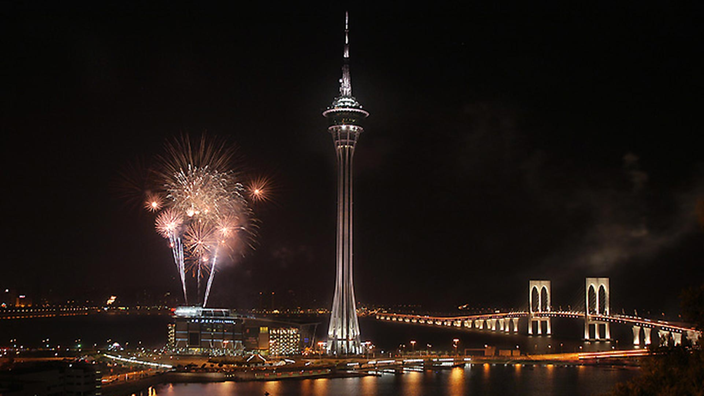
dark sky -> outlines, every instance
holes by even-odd
[[[355,275],[358,301],[369,304],[417,304],[438,309],[460,305],[518,307],[526,304],[529,279],[552,279],[555,305],[580,304],[586,276],[610,276],[613,308],[676,310],[680,291],[704,279],[704,225],[697,222],[697,202],[704,200],[704,163],[701,120],[702,104],[701,6],[666,5],[637,8],[593,5],[589,7],[560,7],[350,8],[352,79],[355,97],[371,112],[355,156]],[[153,231],[153,216],[129,205],[116,187],[122,170],[162,153],[164,142],[182,133],[222,136],[238,146],[244,172],[271,176],[276,189],[272,203],[255,206],[260,225],[257,249],[217,273],[212,302],[242,308],[257,306],[258,291],[276,292],[280,301],[311,301],[328,307],[333,292],[335,227],[335,155],[322,112],[338,92],[345,8],[335,5],[306,9],[259,9],[202,7],[199,3],[103,2],[88,6],[66,2],[0,3],[2,50],[0,95],[3,161],[2,183],[5,231],[1,285],[36,295],[103,298],[111,294],[131,296],[144,289],[155,295],[179,290],[167,243]]]

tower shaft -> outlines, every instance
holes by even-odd
[[[360,343],[360,333],[356,310],[356,303],[353,278],[353,159],[356,141],[363,128],[353,125],[329,126],[336,147],[338,180],[337,181],[337,229],[336,252],[336,281],[328,337],[328,349],[330,353],[339,354],[356,354],[361,352]]]

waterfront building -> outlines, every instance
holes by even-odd
[[[31,298],[26,296],[27,295],[18,295],[18,297],[16,298],[14,306],[18,308],[29,308],[33,306],[33,303]]]
[[[240,315],[229,309],[204,308],[196,306],[192,307],[177,307],[174,312],[174,322],[168,325],[168,348],[178,354],[207,355],[211,356],[232,355],[241,355],[249,353],[255,353],[267,355],[290,355],[300,353],[302,349],[302,333],[306,334],[306,339],[312,339],[312,335],[307,331],[302,332],[301,328],[309,330],[310,325],[300,325],[284,321]]]
[[[332,135],[337,157],[337,229],[336,252],[336,273],[335,288],[328,332],[327,352],[334,355],[357,354],[362,353],[353,282],[353,157],[357,140],[364,130],[361,123],[369,114],[352,95],[352,89],[349,64],[349,41],[348,16],[346,13],[342,74],[340,81],[340,93],[322,114],[329,120],[328,132]]]
[[[176,327],[175,323],[169,323],[168,326],[167,342],[167,346],[168,348],[173,350],[174,349],[176,344],[175,337],[175,331]]]
[[[247,351],[260,354],[268,354],[269,344],[269,327],[265,325],[259,326],[255,326],[250,323],[244,330],[244,346]]]
[[[244,318],[228,309],[220,309],[196,307],[178,307],[174,312],[174,323],[169,329],[169,333],[173,332],[172,350],[178,353],[217,355],[231,355],[242,354],[244,349],[242,341],[242,330]]]

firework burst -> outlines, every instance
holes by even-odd
[[[262,200],[266,183],[260,183],[257,192],[253,197],[251,187],[246,187],[238,180],[240,175],[231,168],[235,152],[220,140],[202,138],[194,144],[188,137],[182,137],[166,144],[166,154],[158,158],[159,166],[154,172],[156,188],[147,195],[144,206],[147,210],[158,213],[155,224],[157,232],[168,240],[181,278],[185,300],[188,305],[186,273],[191,273],[197,278],[198,302],[205,306],[208,300],[215,273],[222,257],[236,251],[242,254],[245,246],[252,246],[253,228],[252,214],[247,197],[253,200]],[[204,295],[201,300],[201,279],[208,276]]]
[[[171,238],[176,236],[180,236],[180,229],[183,223],[183,218],[180,212],[171,208],[170,208],[160,212],[156,219],[155,224],[157,232],[165,238]]]
[[[158,212],[163,206],[163,200],[159,194],[151,192],[147,192],[146,197],[144,204],[144,208],[149,211],[154,212]]]
[[[265,202],[270,201],[271,197],[272,184],[270,178],[266,177],[258,177],[249,182],[246,189],[249,197],[252,202]]]
[[[215,228],[211,225],[202,220],[198,220],[193,222],[189,225],[185,234],[184,242],[189,249],[191,255],[198,259],[194,261],[200,262],[200,258],[207,256],[217,243],[217,238],[215,234]]]

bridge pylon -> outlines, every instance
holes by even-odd
[[[585,298],[585,327],[584,340],[611,340],[610,331],[610,322],[604,320],[600,320],[599,316],[606,316],[610,315],[610,286],[608,277],[586,277]],[[600,328],[602,324],[604,327],[604,336],[600,336]],[[590,330],[591,325],[593,325],[594,333],[594,337],[591,337]],[[592,295],[594,298],[592,302]]]
[[[545,316],[541,315],[551,311],[551,281],[547,280],[529,280],[529,305],[528,334],[533,335],[533,324],[537,322],[537,334],[542,336],[542,323],[546,322],[546,334],[551,335],[551,320],[549,316]]]

